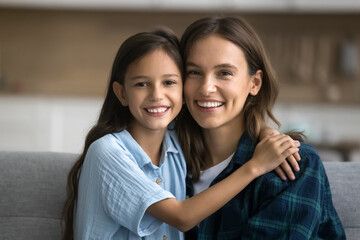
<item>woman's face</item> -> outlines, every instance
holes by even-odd
[[[259,69],[253,76],[249,76],[248,66],[242,50],[235,44],[217,35],[211,35],[195,42],[191,49],[186,60],[186,79],[184,87],[184,91],[186,103],[191,114],[197,123],[204,129],[229,128],[236,130],[243,127],[243,115],[242,111],[246,100],[249,94],[256,95],[260,89],[261,85],[262,74]]]

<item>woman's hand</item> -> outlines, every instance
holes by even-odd
[[[248,163],[251,170],[256,176],[260,176],[275,169],[281,164],[285,162],[288,157],[298,152],[299,150],[292,139],[288,136],[283,134],[276,135],[272,135],[267,137],[259,142],[255,149],[254,154],[252,158]]]
[[[298,152],[297,152],[287,157],[287,161],[284,161],[279,167],[275,168],[275,171],[279,177],[283,180],[287,180],[287,176],[290,180],[295,180],[294,170],[296,172],[300,170],[298,163],[301,159],[301,158]],[[260,136],[260,140],[261,140],[269,136],[281,134],[277,130],[269,127],[267,127],[261,131]],[[299,147],[301,142],[293,140],[294,146]]]

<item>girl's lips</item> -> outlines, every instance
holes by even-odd
[[[169,111],[170,107],[164,106],[159,106],[157,107],[152,107],[144,108],[145,111],[148,115],[153,116],[162,116],[164,115]]]

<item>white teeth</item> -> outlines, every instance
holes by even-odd
[[[221,102],[207,102],[197,101],[197,103],[199,106],[207,108],[218,107],[224,104]]]
[[[168,109],[164,107],[159,107],[161,108],[156,108],[146,109],[148,112],[153,113],[162,113],[166,111]]]

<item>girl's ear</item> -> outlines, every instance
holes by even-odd
[[[261,88],[262,84],[262,80],[263,74],[261,70],[257,70],[257,72],[252,76],[250,90],[250,95],[255,96],[257,95]]]
[[[128,104],[126,96],[125,90],[123,85],[116,81],[114,81],[112,87],[113,85],[113,90],[115,94],[119,100],[121,104],[125,107],[126,106],[128,106]]]

